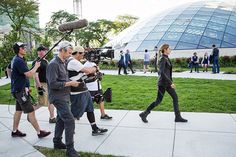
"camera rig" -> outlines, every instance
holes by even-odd
[[[95,62],[96,64],[100,63],[100,61],[108,60],[112,60],[114,57],[114,49],[111,48],[113,47],[103,47],[101,48],[90,48],[86,49],[86,52],[84,57],[88,60],[92,62]]]

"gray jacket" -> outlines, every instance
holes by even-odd
[[[168,57],[168,56],[163,54],[160,60],[159,66],[160,64],[159,73],[160,77],[158,82],[158,86],[170,86],[172,83],[172,66],[171,62]]]
[[[70,99],[70,87],[65,87],[65,83],[69,81],[68,74],[65,63],[61,61],[61,60],[57,55],[49,64],[47,68],[46,76],[47,80],[49,97],[49,102],[52,103],[56,100],[60,100],[69,101]]]

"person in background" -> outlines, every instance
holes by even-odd
[[[203,63],[201,63],[203,68],[203,72],[207,72],[208,70],[209,60],[208,53],[206,52],[203,57],[202,62]]]
[[[48,64],[48,60],[45,59],[47,58],[43,58],[40,63],[41,63],[39,68],[37,70],[34,77],[35,83],[37,88],[38,96],[38,102],[40,106],[47,106],[49,111],[49,123],[56,123],[56,119],[54,115],[54,105],[49,103],[48,98],[48,87],[46,81],[46,71]],[[37,50],[38,58],[31,64],[34,65],[36,61],[43,57],[48,49],[42,45],[37,48]]]
[[[75,123],[73,115],[71,112],[69,103],[70,101],[70,87],[77,87],[79,86],[79,82],[75,81],[70,81],[68,77],[68,72],[66,69],[66,60],[70,57],[73,50],[73,48],[69,41],[63,41],[58,45],[59,53],[59,54],[52,59],[49,64],[47,68],[46,75],[48,87],[49,95],[49,103],[54,104],[54,105],[57,110],[57,116],[56,120],[54,136],[53,141],[55,150],[56,149],[66,149],[66,152],[67,156],[72,157],[80,157],[80,156],[76,151],[74,148],[74,141]],[[64,129],[65,131],[65,145],[62,141],[62,136]]]
[[[194,52],[192,57],[191,58],[191,64],[190,69],[191,67],[190,73],[192,73],[192,68],[194,67],[195,68],[195,72],[199,73],[199,59],[196,52]]]
[[[145,49],[144,60],[144,73],[146,73],[148,71],[150,62],[150,56],[147,49]]]
[[[126,63],[125,64],[126,68],[129,67],[133,75],[135,73],[132,67],[133,67],[132,64],[132,62],[129,50],[127,48],[125,55],[125,61]]]
[[[213,44],[212,46],[213,50],[212,51],[213,63],[212,72],[213,74],[218,73],[220,72],[219,61],[219,50],[216,46],[216,45]]]
[[[120,58],[118,62],[118,69],[119,67],[118,71],[118,75],[121,75],[120,72],[123,67],[124,70],[124,74],[128,74],[126,69],[127,65],[126,67],[125,54],[124,56],[122,49],[120,52]]]
[[[171,51],[168,44],[165,44],[161,46],[160,51],[162,52],[162,56],[160,60],[160,68],[159,73],[160,75],[158,83],[158,91],[156,100],[149,105],[146,110],[139,114],[139,115],[144,123],[146,123],[148,122],[147,117],[154,108],[160,104],[164,96],[165,92],[166,90],[172,98],[173,100],[173,104],[175,115],[175,122],[187,122],[187,120],[183,118],[182,117],[179,110],[178,97],[176,92],[175,89],[176,88],[174,82],[173,84],[172,75],[172,65],[170,60],[168,56],[170,55]]]
[[[30,83],[28,77],[33,77],[36,72],[36,71],[40,65],[40,62],[36,62],[34,67],[30,70],[29,70],[26,62],[25,61],[24,57],[26,54],[26,44],[25,44],[21,42],[17,42],[13,44],[13,49],[16,55],[17,56],[13,57],[12,64],[11,85],[11,92],[14,97],[16,100],[16,110],[14,114],[13,123],[13,130],[11,134],[12,137],[24,137],[27,135],[18,130],[20,120],[22,113],[22,111],[27,114],[28,114],[28,119],[31,124],[37,132],[38,138],[42,138],[47,136],[52,132],[48,131],[45,131],[40,129],[38,122],[35,116],[35,111],[33,105],[33,104],[30,99],[29,91]]]

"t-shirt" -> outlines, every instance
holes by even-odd
[[[80,71],[84,68],[84,66],[81,62],[77,60],[72,57],[70,58],[69,59],[67,65],[68,75],[69,73],[69,79],[72,80],[78,81],[81,82],[82,77],[86,76],[84,75],[86,74]],[[80,87],[71,87],[71,95],[79,94],[88,90],[88,89],[85,84],[81,84],[81,85],[78,86]]]
[[[86,85],[89,91],[97,91],[100,89],[102,89],[101,84],[98,80],[93,81],[95,82],[86,83]],[[87,61],[84,65],[84,67],[93,67],[97,65],[93,62],[91,62]],[[99,89],[98,88],[98,82],[99,84]]]
[[[149,62],[150,61],[150,57],[148,53],[146,51],[144,55],[144,60],[145,62]]]
[[[39,80],[41,82],[46,83],[46,70],[48,65],[48,61],[46,59],[42,59],[40,63],[40,67],[38,68],[36,72],[38,72]],[[32,66],[34,66],[36,61],[36,59],[32,64]],[[37,59],[39,59],[38,57]]]
[[[24,73],[29,71],[28,66],[27,68],[27,64],[24,59],[18,56],[15,56],[12,61],[12,66],[11,83],[11,91],[12,93],[19,92],[23,91],[25,87],[29,87],[29,81],[27,77],[26,77]]]

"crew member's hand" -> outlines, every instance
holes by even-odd
[[[77,87],[79,86],[79,82],[73,80],[73,81],[68,82],[70,83],[70,86]]]
[[[172,83],[171,86],[174,90],[176,88],[175,84]]]
[[[25,92],[28,96],[29,90],[29,88],[27,87],[25,87]]]
[[[36,61],[34,67],[36,68],[40,67],[40,64],[41,62]]]

